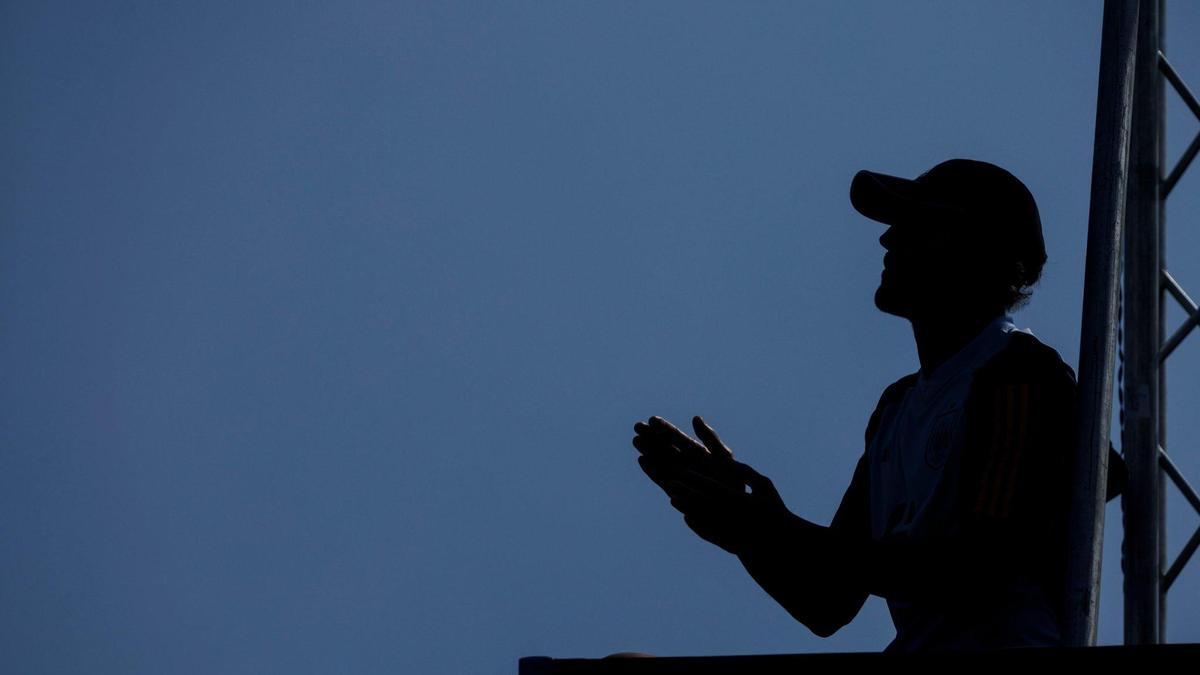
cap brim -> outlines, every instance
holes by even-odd
[[[851,183],[850,200],[855,209],[868,218],[888,225],[909,225],[946,221],[962,214],[962,209],[950,205],[933,201],[922,184],[915,180],[863,170],[857,173]]]

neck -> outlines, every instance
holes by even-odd
[[[922,373],[926,377],[964,347],[1001,313],[981,312],[974,314],[947,313],[910,318],[912,326]]]

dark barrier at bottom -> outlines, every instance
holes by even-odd
[[[685,656],[638,657],[630,653],[630,657],[580,658],[523,657],[519,661],[519,675],[673,675],[677,674],[706,675],[722,674],[757,675],[829,673],[844,673],[847,669],[863,667],[914,668],[930,672],[969,669],[1044,667],[1080,669],[1123,668],[1155,669],[1200,662],[1200,642],[1158,645],[1055,648],[1016,648],[984,651],[919,654],[886,654],[875,652],[860,652],[689,657]]]

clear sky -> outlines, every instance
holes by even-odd
[[[827,640],[815,637],[758,588],[734,557],[695,537],[635,463],[631,424],[656,413],[682,424],[701,413],[745,461],[772,478],[793,512],[828,524],[862,451],[864,425],[884,386],[918,367],[909,324],[874,309],[883,229],[850,208],[848,181],[862,167],[912,177],[950,156],[992,160],[1024,179],[1040,203],[1049,258],[1042,283],[1017,321],[1076,365],[1102,2],[260,2],[40,2],[0,6],[0,339],[0,671],[18,673],[514,673],[520,655],[595,656],[632,649],[664,655],[881,650],[894,634],[883,600],[871,598],[855,621]],[[1200,483],[1195,411],[1200,403],[1200,341],[1192,339],[1171,359],[1168,447],[1187,476]],[[1179,280],[1200,296],[1200,170],[1192,170],[1172,196],[1169,264]],[[1195,89],[1200,87],[1200,4],[1169,2],[1167,53]],[[1121,642],[1118,502],[1109,506],[1099,642]],[[1171,589],[1167,634],[1170,641],[1200,641],[1200,569],[1193,563]],[[1168,551],[1177,552],[1200,520],[1171,492]],[[1168,147],[1176,158],[1199,126],[1172,97]]]

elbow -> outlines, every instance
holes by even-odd
[[[804,611],[794,607],[787,607],[789,614],[819,637],[824,638],[830,637],[843,627],[852,621],[857,612],[860,602],[852,611],[849,606],[841,607],[833,607],[829,605],[804,607]]]
[[[832,624],[821,624],[814,626],[809,626],[810,630],[819,637],[824,638],[832,637],[841,627],[840,625]]]
[[[843,627],[847,622],[837,620],[830,617],[810,618],[806,621],[796,617],[799,620],[813,633],[819,637],[824,638],[830,637]]]

